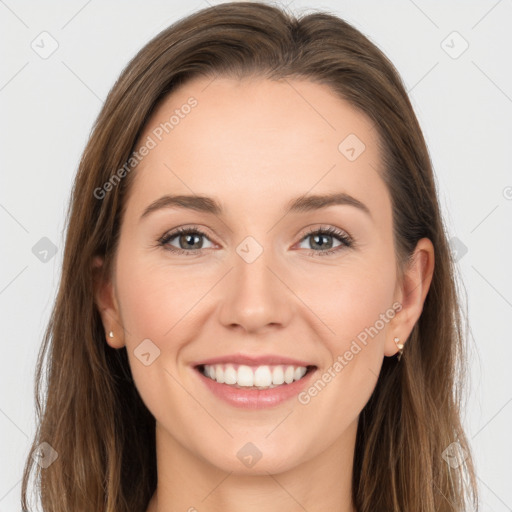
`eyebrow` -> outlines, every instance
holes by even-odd
[[[342,192],[333,194],[300,196],[289,201],[286,205],[285,210],[285,214],[292,213],[300,213],[314,211],[329,207],[335,205],[347,205],[355,207],[371,217],[371,213],[368,207],[359,200],[346,193]],[[223,212],[221,205],[214,199],[210,197],[197,195],[164,195],[150,204],[144,211],[141,216],[142,219],[155,211],[165,208],[177,208],[188,209],[220,216]]]

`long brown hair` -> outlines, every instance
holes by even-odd
[[[157,485],[154,420],[135,389],[125,349],[114,350],[105,342],[103,326],[94,298],[92,262],[97,255],[105,258],[105,274],[111,273],[123,208],[136,169],[114,182],[113,177],[129,160],[150,115],[165,96],[192,77],[232,77],[261,76],[269,79],[300,78],[326,85],[374,121],[382,143],[384,169],[382,174],[392,199],[395,247],[400,270],[404,268],[419,239],[427,236],[435,247],[435,270],[423,310],[406,344],[400,363],[393,356],[385,359],[374,393],[360,415],[353,471],[353,499],[358,512],[460,512],[477,503],[477,489],[469,447],[460,421],[461,384],[465,366],[465,335],[455,269],[439,207],[434,176],[423,135],[399,74],[383,53],[360,32],[333,14],[318,12],[296,17],[281,9],[261,3],[235,2],[202,9],[162,31],[133,58],[112,88],[99,115],[79,165],[68,213],[66,242],[59,290],[39,355],[36,373],[36,411],[39,426],[23,474],[22,508],[28,510],[27,494],[32,473],[35,469],[38,497],[46,512],[144,512]],[[45,442],[59,455],[48,468],[36,464],[31,454]],[[448,457],[456,447],[466,457]]]

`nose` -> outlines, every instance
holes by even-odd
[[[234,260],[236,264],[224,281],[223,297],[219,315],[221,323],[226,327],[232,329],[241,329],[248,332],[255,333],[263,332],[269,329],[283,328],[289,323],[293,306],[293,295],[286,285],[286,277],[275,261],[271,261],[270,255],[271,251],[264,251],[253,261],[245,260],[241,257]]]

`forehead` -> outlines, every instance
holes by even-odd
[[[217,197],[222,202],[233,203],[260,211],[263,202],[268,208],[275,203],[278,208],[290,198],[311,192],[317,194],[344,191],[376,206],[384,207],[386,190],[378,171],[381,167],[377,131],[369,118],[333,92],[328,86],[307,81],[291,80],[272,81],[261,78],[230,79],[219,78],[201,78],[188,82],[165,98],[150,118],[140,139],[140,145],[151,139],[153,147],[136,168],[131,200],[139,209],[163,193],[196,194]]]

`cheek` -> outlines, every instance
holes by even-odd
[[[392,302],[393,281],[391,277],[379,280],[369,274],[364,279],[355,275],[341,283],[343,289],[333,283],[337,299],[332,301],[324,311],[326,321],[335,334],[324,336],[322,341],[331,356],[325,367],[320,369],[316,379],[299,395],[294,417],[296,430],[301,430],[305,453],[309,453],[329,445],[357,424],[357,418],[368,401],[375,387],[384,356],[384,343],[390,320],[394,317]],[[318,436],[318,425],[322,425],[320,440]]]
[[[125,332],[125,340],[130,366],[135,384],[145,404],[158,421],[164,424],[173,424],[173,418],[180,417],[185,422],[184,415],[190,414],[191,399],[178,383],[187,379],[186,368],[179,364],[181,351],[196,331],[187,328],[193,314],[190,310],[208,288],[197,284],[199,280],[184,269],[170,269],[166,264],[158,266],[144,258],[130,257],[120,251],[117,267],[116,279],[121,319]]]
[[[145,338],[150,338],[156,344],[162,348],[164,339],[173,339],[173,329],[186,317],[187,313],[203,294],[201,281],[194,277],[194,273],[188,272],[186,268],[171,268],[164,263],[157,265],[147,261],[143,258],[130,260],[120,258],[117,277],[117,286],[122,320],[128,335],[128,341],[132,344]]]
[[[367,254],[363,256],[356,256],[345,259],[338,265],[303,274],[309,277],[302,278],[300,286],[296,287],[297,293],[307,304],[316,317],[323,325],[317,330],[322,333],[322,342],[328,346],[331,355],[335,357],[349,348],[350,342],[356,339],[363,343],[372,339],[377,346],[383,339],[389,322],[394,316],[392,309],[396,278],[393,258],[372,257]]]
[[[353,261],[333,271],[330,279],[324,277],[316,281],[319,286],[311,288],[312,280],[305,284],[315,291],[308,294],[308,304],[330,329],[323,328],[322,345],[328,350],[329,356],[326,366],[320,371],[316,385],[306,392],[301,403],[310,405],[305,409],[315,410],[314,416],[323,417],[327,423],[329,414],[338,420],[332,423],[338,429],[355,419],[368,400],[375,386],[384,356],[385,341],[389,336],[390,323],[396,314],[393,305],[396,279],[395,264],[392,251],[386,256],[381,253],[372,258],[367,254],[357,262]],[[324,293],[319,293],[320,287]]]
[[[190,279],[185,271],[156,266],[135,251],[120,251],[117,265],[116,284],[121,320],[125,333],[125,343],[134,379],[141,394],[149,406],[153,395],[157,394],[160,388],[169,384],[165,381],[172,378],[163,370],[167,369],[174,375],[176,361],[182,346],[185,342],[181,327],[191,306],[197,301],[198,290],[193,288]]]

